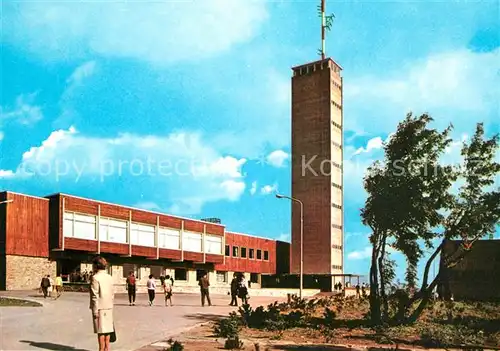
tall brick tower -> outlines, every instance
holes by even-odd
[[[343,274],[343,268],[343,143],[343,95],[341,67],[329,58],[299,66],[293,68],[292,89],[292,197],[300,200],[304,203],[303,226],[304,274]],[[297,274],[300,269],[300,206],[292,202],[292,235],[291,272]]]

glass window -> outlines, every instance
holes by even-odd
[[[187,271],[186,269],[178,268],[176,270],[175,268],[174,280],[185,281],[187,280]]]
[[[182,242],[183,250],[187,251],[196,252],[202,252],[202,235],[201,233],[191,232],[185,231],[183,234],[183,238]]]
[[[237,246],[233,246],[232,256],[235,257],[239,257],[239,248]]]
[[[128,223],[125,221],[114,220],[106,218],[101,218],[99,221],[99,236],[100,240],[105,241],[120,243],[127,243],[127,229]]]
[[[257,251],[257,259],[260,260],[262,259],[262,252],[259,248]]]
[[[133,223],[131,226],[130,236],[131,234],[131,243],[137,245],[155,247],[155,226],[144,225]]]
[[[250,259],[254,259],[255,257],[254,249],[250,248],[249,251],[249,257]]]
[[[153,275],[155,279],[159,279],[159,277],[163,275],[163,272],[164,270],[162,266],[151,266],[150,269],[150,274],[152,274]]]
[[[218,254],[218,255],[222,254],[222,237],[218,236],[206,235],[205,238],[205,252],[207,253],[214,254]]]
[[[241,249],[241,258],[246,258],[247,256],[247,249],[243,247]]]
[[[225,248],[225,256],[230,256],[230,245],[226,245]]]
[[[268,251],[264,251],[264,260],[268,261],[269,259],[269,252]]]
[[[159,247],[176,250],[180,250],[180,230],[176,229],[166,228],[159,228],[159,233],[158,231],[159,239]]]
[[[96,240],[96,216],[64,212],[63,229],[63,235],[66,237],[73,237],[83,239],[92,240]]]
[[[228,281],[228,273],[226,272],[217,271],[216,275],[217,277],[217,282],[222,283],[227,283]]]

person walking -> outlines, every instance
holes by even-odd
[[[91,278],[90,285],[90,308],[92,312],[94,332],[97,334],[98,338],[99,351],[110,351],[110,342],[116,341],[116,336],[115,332],[113,314],[114,292],[113,279],[106,271],[107,261],[102,257],[98,256],[93,259],[93,269],[94,273]]]
[[[239,278],[238,289],[238,296],[242,299],[242,303],[243,305],[248,304],[248,287],[247,282],[245,278],[243,273],[241,273]]]
[[[149,300],[149,305],[152,306],[155,298],[156,284],[156,282],[153,275],[151,273],[149,276],[149,280],[147,281],[147,285]]]
[[[48,290],[50,286],[50,281],[48,277],[48,275],[47,275],[43,277],[41,281],[40,287],[43,293],[45,299],[46,297],[47,299],[48,291]]]
[[[172,286],[173,285],[172,280],[168,274],[163,281],[162,284],[164,289],[165,299],[165,306],[168,306],[168,302],[170,301],[170,306],[173,306],[172,301],[172,295],[173,291]]]
[[[129,302],[129,306],[135,305],[136,293],[136,279],[133,271],[130,271],[126,281],[126,285],[128,294]]]
[[[230,292],[231,296],[231,301],[230,306],[238,306],[237,298],[238,294],[238,278],[236,273],[234,273],[233,278],[231,282]]]
[[[47,277],[49,280],[49,286],[47,290],[47,293],[49,297],[53,297],[54,290],[54,282],[50,275],[47,275]]]
[[[63,287],[63,283],[61,275],[60,274],[56,277],[55,282],[55,291],[56,295],[55,299],[57,299],[62,295]]]
[[[201,303],[203,308],[205,305],[205,298],[207,301],[209,306],[212,306],[209,293],[209,287],[210,285],[209,280],[206,273],[205,272],[201,278],[200,277],[199,283],[201,295]]]

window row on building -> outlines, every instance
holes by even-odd
[[[89,240],[97,240],[115,243],[139,245],[149,247],[156,247],[155,238],[157,228],[158,230],[158,247],[168,249],[189,251],[192,252],[203,252],[222,255],[222,237],[214,235],[200,233],[137,223],[103,217],[99,217],[99,225],[97,225],[97,217],[93,215],[82,214],[71,212],[64,212],[63,232],[65,237],[75,238]]]
[[[232,246],[232,251],[230,245],[225,245],[225,255],[228,257],[240,258],[244,258],[260,260],[269,261],[269,251],[265,250],[250,248],[236,246]]]

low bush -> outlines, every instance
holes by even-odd
[[[184,346],[179,342],[176,340],[170,339],[167,341],[170,346],[165,350],[168,351],[182,351],[184,350]]]
[[[241,318],[233,311],[228,317],[220,320],[215,324],[213,329],[215,336],[227,338],[237,336],[240,330],[242,323]]]
[[[227,338],[224,345],[224,349],[242,349],[243,347],[243,342],[241,341],[240,340],[238,336]]]
[[[480,331],[476,332],[465,327],[457,325],[429,324],[426,324],[419,328],[420,339],[423,346],[428,347],[446,347],[462,345],[481,345],[485,343],[486,339],[484,333]]]

